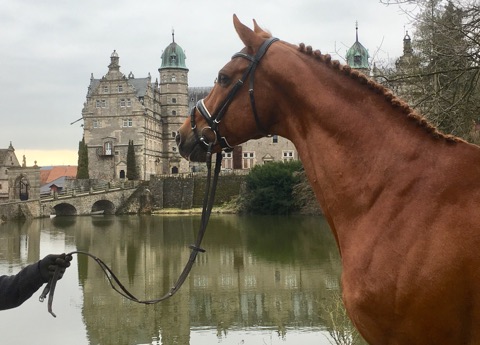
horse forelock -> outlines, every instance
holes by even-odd
[[[409,119],[415,122],[420,127],[433,136],[431,137],[444,139],[450,142],[463,142],[463,140],[452,135],[448,135],[441,132],[421,115],[407,104],[407,103],[396,96],[389,89],[372,79],[357,70],[351,68],[350,66],[341,64],[338,60],[333,60],[329,54],[322,54],[320,50],[313,50],[312,46],[307,46],[303,43],[300,43],[298,47],[298,51],[309,56],[311,56],[316,60],[335,70],[348,76],[378,94],[383,96],[392,106],[392,107],[400,109],[407,117]]]

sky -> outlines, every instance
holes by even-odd
[[[77,165],[78,142],[82,139],[82,120],[70,125],[80,118],[91,74],[98,79],[107,73],[111,53],[116,50],[120,58],[121,72],[127,75],[131,72],[138,78],[145,77],[150,73],[153,81],[158,78],[162,52],[172,41],[172,29],[175,33],[175,40],[184,50],[187,57],[186,64],[189,69],[189,86],[212,86],[219,69],[243,46],[233,27],[232,18],[234,12],[244,24],[253,27],[252,18],[276,37],[294,44],[304,43],[331,55],[343,63],[346,52],[355,41],[355,22],[359,27],[359,39],[379,66],[393,61],[402,54],[404,31],[410,29],[410,20],[397,5],[383,5],[377,0],[200,0],[141,0],[137,1],[117,0],[0,0],[0,148],[7,148],[12,141],[19,162],[25,154],[27,166],[32,166],[36,160],[39,166],[54,165]]]

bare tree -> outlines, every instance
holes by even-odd
[[[418,109],[432,122],[444,132],[460,136],[468,140],[478,141],[475,125],[480,121],[480,7],[476,1],[445,0],[381,0],[382,3],[399,5],[412,18],[415,31],[415,37],[412,41],[412,50],[409,56],[400,58],[395,68],[384,71],[384,81],[401,96],[407,99],[412,106]],[[415,5],[415,11],[406,9],[405,5]]]

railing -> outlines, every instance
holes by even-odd
[[[142,181],[111,181],[113,182],[96,183],[88,188],[81,187],[79,188],[66,188],[61,191],[52,191],[48,193],[42,194],[40,196],[41,201],[55,200],[58,199],[65,198],[82,196],[96,194],[126,189],[138,188],[142,183]]]
[[[200,177],[207,176],[207,172],[206,171],[203,171],[199,172],[182,173],[172,174],[165,174],[151,175],[159,179],[166,178],[175,178],[184,179],[196,177]],[[220,176],[237,176],[235,175],[242,176],[247,175],[250,171],[251,170],[245,169],[222,169],[220,172]]]

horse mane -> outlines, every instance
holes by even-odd
[[[395,108],[397,108],[420,127],[430,134],[433,138],[444,139],[448,142],[464,142],[464,140],[458,137],[452,135],[448,135],[441,132],[434,126],[423,116],[410,107],[405,101],[394,95],[392,91],[379,83],[347,65],[343,65],[337,60],[333,60],[329,54],[323,54],[318,50],[313,50],[311,46],[306,46],[302,42],[298,47],[298,51],[307,55],[311,56],[331,68],[337,70],[364,85],[376,93],[381,95]]]

